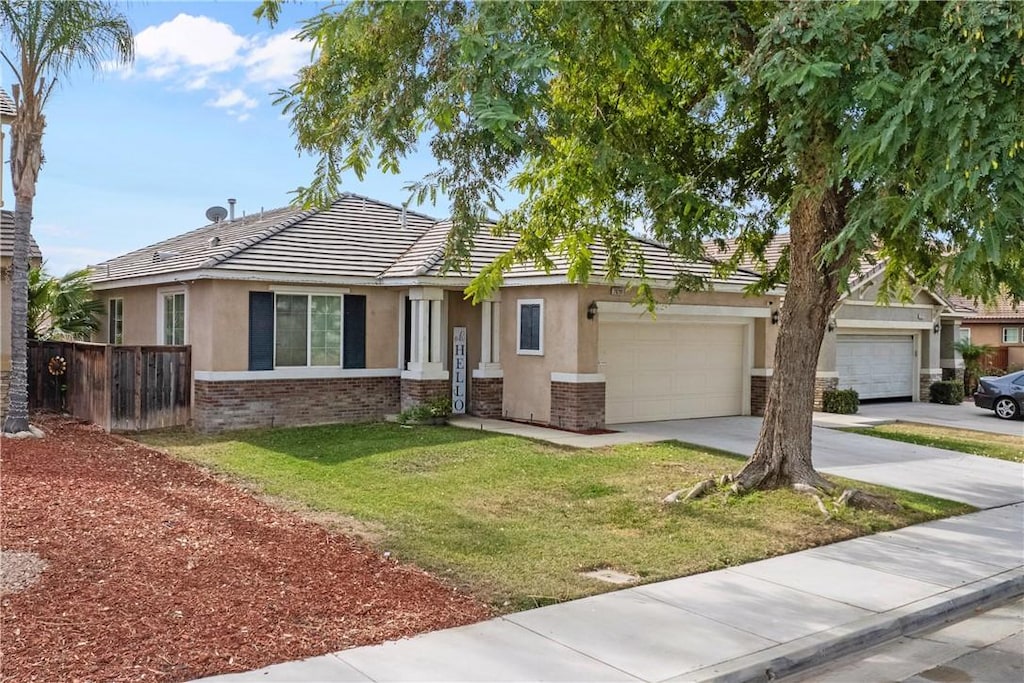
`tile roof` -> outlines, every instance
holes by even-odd
[[[197,270],[296,275],[359,277],[385,280],[396,279],[450,277],[471,277],[515,245],[516,237],[496,237],[485,228],[476,236],[469,263],[461,269],[442,273],[445,247],[453,223],[353,194],[345,194],[323,211],[303,211],[285,208],[220,223],[212,224],[93,266],[95,283]],[[663,246],[638,238],[634,243],[644,259],[648,279],[669,281],[682,269],[721,284],[722,280],[713,278],[713,265],[709,260],[685,264],[670,254]],[[567,275],[569,270],[565,256],[555,256],[550,273],[532,264],[517,264],[506,276],[506,280]],[[604,278],[607,252],[601,245],[594,245],[592,279]],[[755,272],[740,270],[727,280],[731,284],[745,285],[758,281]],[[640,279],[635,266],[620,275],[625,279]]]
[[[16,114],[16,106],[6,91],[0,88],[0,120],[7,122],[8,119],[13,119]]]
[[[345,194],[323,211],[305,211],[294,208],[282,208],[208,225],[93,266],[93,282],[101,282],[201,269],[240,271],[303,273],[317,275],[377,275],[409,246],[435,221],[427,216],[409,211],[406,215],[406,228],[402,229],[400,208],[351,194]]]
[[[14,231],[14,214],[10,211],[4,210],[0,212],[0,256],[5,257],[10,257],[13,253]],[[29,249],[30,259],[41,259],[42,255],[39,247],[34,238],[30,236],[30,245]]]
[[[960,296],[950,296],[950,300],[955,309],[966,314],[964,318],[964,322],[979,321],[1024,320],[1024,305],[1014,305],[1008,295],[1002,295],[993,302],[987,305],[975,300]]]

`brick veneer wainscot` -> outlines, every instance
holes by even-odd
[[[400,404],[401,410],[406,410],[411,407],[433,399],[451,396],[451,385],[449,380],[417,380],[402,378],[400,385]]]
[[[471,383],[469,411],[472,415],[485,418],[501,418],[503,414],[503,378],[473,378]]]
[[[814,387],[814,400],[813,409],[816,411],[823,411],[823,395],[825,391],[837,389],[839,384],[839,377],[816,377]]]
[[[219,381],[196,380],[194,387],[193,424],[197,430],[205,432],[264,427],[378,421],[399,410],[399,377],[359,377],[274,380]]]
[[[766,405],[768,391],[772,378],[769,376],[753,376],[750,378],[751,394],[751,414],[757,416],[763,416]]]
[[[920,380],[919,385],[920,387],[919,400],[925,402],[930,401],[930,390],[931,384],[941,380],[943,376],[943,372],[930,373],[922,371],[920,374]]]
[[[551,406],[549,424],[556,427],[577,431],[605,428],[605,382],[572,383],[552,381],[550,387],[550,402]]]

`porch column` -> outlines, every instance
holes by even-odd
[[[402,378],[418,380],[448,380],[448,372],[444,370],[442,351],[442,314],[443,290],[436,288],[412,288],[408,294],[412,304],[412,321],[410,359],[408,367],[402,374]]]
[[[500,303],[496,296],[481,303],[480,363],[472,372],[473,381],[470,396],[470,412],[478,417],[499,418],[503,415],[503,372],[500,362]]]

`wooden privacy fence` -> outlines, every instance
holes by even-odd
[[[107,431],[138,431],[189,424],[191,405],[191,358],[189,346],[132,346],[69,342],[51,342],[29,341],[29,408],[63,411],[101,426]]]

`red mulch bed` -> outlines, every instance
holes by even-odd
[[[176,681],[247,669],[476,621],[489,616],[487,607],[415,567],[388,561],[368,546],[260,502],[191,465],[89,426],[54,417],[36,419],[47,433],[46,439],[1,440],[3,549],[35,552],[49,563],[36,584],[2,597],[2,678],[14,681],[102,680],[107,681]]]

